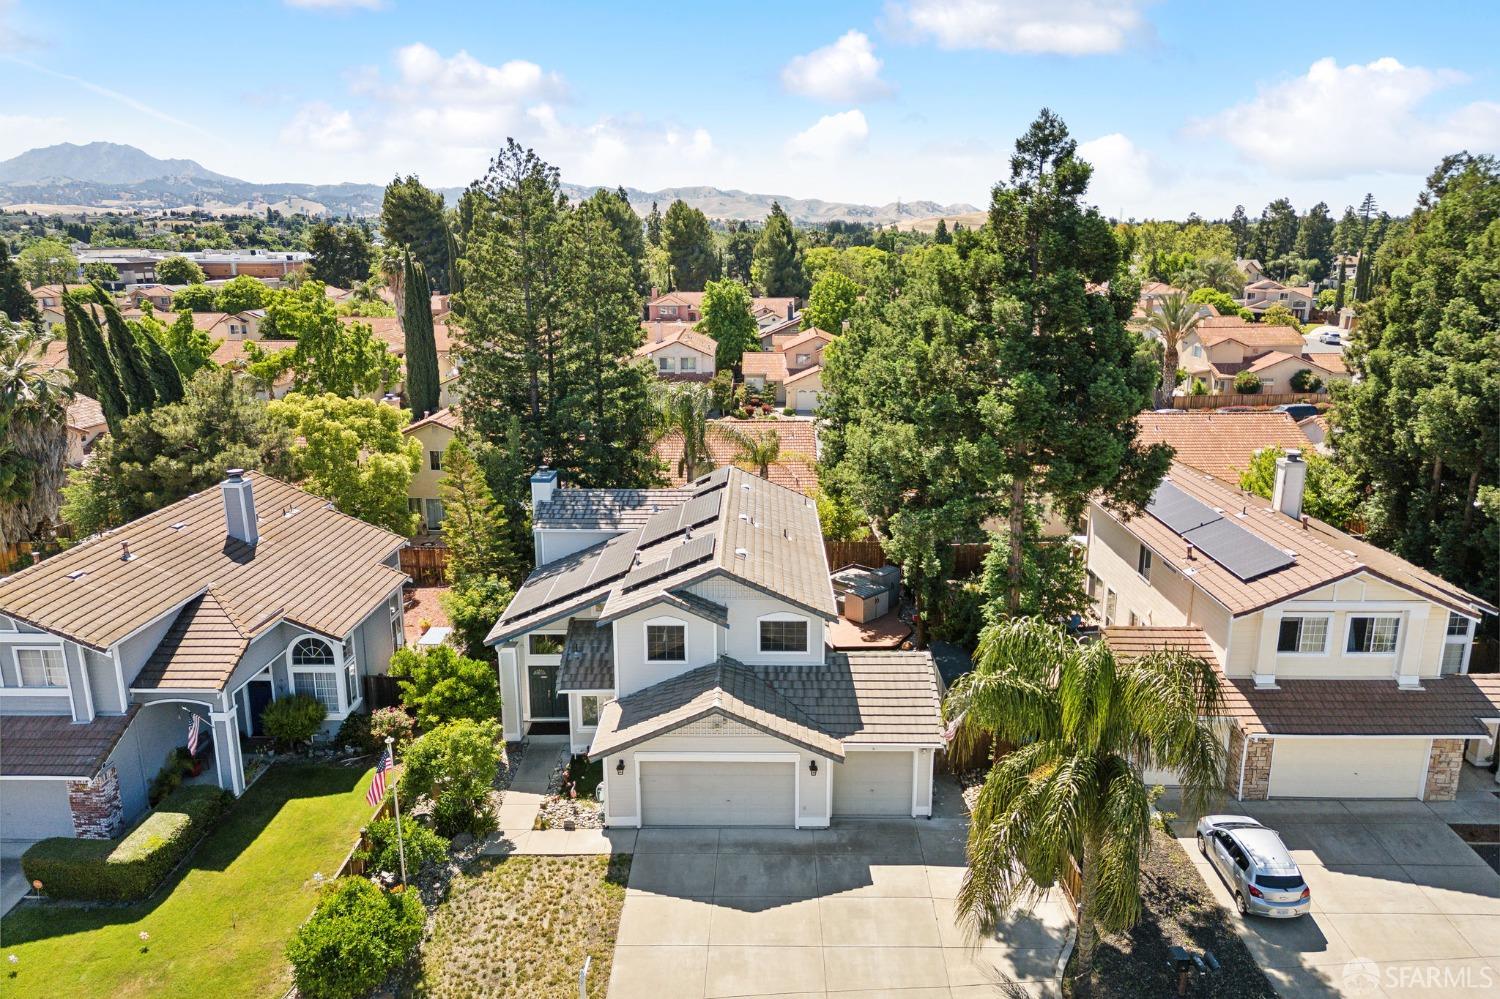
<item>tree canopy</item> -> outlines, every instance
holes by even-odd
[[[155,270],[157,280],[163,284],[176,285],[202,284],[206,280],[206,276],[200,265],[185,256],[175,255],[166,258],[157,263]]]
[[[862,291],[861,286],[839,270],[827,269],[813,285],[805,308],[802,314],[802,329],[816,328],[835,335],[842,330],[844,322],[852,316]]]
[[[751,311],[752,301],[746,286],[727,278],[719,281],[710,281],[706,287],[702,304],[702,317],[696,328],[716,341],[716,368],[738,368],[745,351],[759,351],[758,326]]]
[[[321,222],[312,226],[305,237],[308,249],[312,255],[307,274],[308,278],[334,287],[350,289],[358,282],[368,279],[375,252],[362,225]]]
[[[796,232],[789,218],[778,202],[773,202],[771,212],[756,242],[753,254],[751,273],[753,285],[765,296],[802,298],[807,294],[808,281]]]
[[[672,289],[686,291],[702,291],[709,281],[719,277],[719,263],[713,234],[704,213],[677,199],[669,206],[662,223],[661,244],[668,254]]]
[[[436,291],[448,293],[448,241],[444,202],[440,194],[424,186],[414,174],[403,178],[397,177],[385,188],[381,213],[381,229],[386,246],[395,250],[408,249],[423,266]]]

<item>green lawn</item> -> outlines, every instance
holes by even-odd
[[[370,770],[325,765],[281,764],[268,771],[234,806],[173,879],[150,900],[129,906],[92,908],[23,904],[0,921],[0,954],[18,956],[19,963],[0,962],[0,997],[75,997],[79,999],[201,999],[206,996],[276,997],[290,988],[290,972],[282,954],[287,938],[315,907],[315,871],[331,877],[371,813],[364,799]],[[139,932],[150,933],[144,954]]]

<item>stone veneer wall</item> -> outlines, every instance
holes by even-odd
[[[1454,739],[1433,739],[1431,746],[1423,799],[1429,801],[1444,801],[1453,800],[1457,794],[1463,761],[1464,740]]]
[[[75,835],[80,838],[108,839],[118,835],[123,826],[123,809],[117,768],[111,763],[88,781],[71,781],[68,785],[71,816]]]
[[[1250,740],[1238,725],[1231,729],[1226,762],[1226,785],[1230,794],[1238,800],[1266,800],[1268,793],[1273,741],[1265,738]]]

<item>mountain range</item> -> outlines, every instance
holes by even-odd
[[[81,145],[67,143],[32,149],[0,163],[0,205],[16,210],[45,211],[92,209],[159,211],[193,209],[222,214],[259,214],[270,208],[286,213],[341,216],[373,216],[379,214],[384,186],[354,183],[329,184],[253,183],[211,171],[191,159],[159,159],[133,146],[101,141]],[[894,202],[879,206],[745,192],[706,186],[691,186],[649,191],[625,188],[633,208],[644,216],[655,202],[662,210],[679,198],[714,219],[762,220],[769,214],[772,203],[778,201],[795,222],[813,224],[841,220],[883,225],[976,211],[968,204],[945,205],[930,201]],[[599,187],[563,183],[563,191],[575,200],[590,196]],[[451,205],[464,188],[438,188]]]

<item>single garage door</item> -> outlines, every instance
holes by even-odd
[[[819,394],[817,390],[799,390],[796,392],[795,407],[799,412],[811,412],[815,411],[817,407]]]
[[[7,779],[0,782],[0,840],[22,842],[51,837],[70,837],[74,836],[67,781]]]
[[[847,753],[844,764],[833,764],[833,812],[835,816],[896,815],[910,816],[912,811],[913,754],[908,751],[852,751]]]
[[[1310,739],[1278,739],[1274,741],[1269,789],[1270,797],[1419,798],[1429,755],[1429,740],[1369,738]]]
[[[790,826],[794,825],[795,765],[791,763],[712,761],[641,761],[639,765],[643,825],[669,826],[725,825],[736,826]]]

